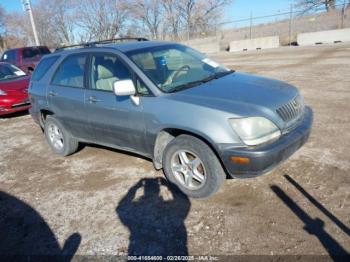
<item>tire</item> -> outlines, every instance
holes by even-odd
[[[57,154],[63,156],[67,156],[77,151],[79,144],[78,140],[72,137],[70,134],[56,118],[52,116],[47,116],[44,126],[44,131],[46,139],[52,150]]]
[[[181,191],[190,197],[195,198],[206,198],[212,195],[219,190],[225,179],[226,175],[217,157],[209,146],[201,140],[195,137],[187,135],[180,135],[171,141],[166,147],[163,154],[163,169],[166,177],[171,183],[176,185]]]

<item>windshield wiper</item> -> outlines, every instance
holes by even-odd
[[[229,71],[220,72],[213,74],[212,74],[207,77],[200,80],[193,81],[188,83],[177,86],[174,87],[169,93],[181,90],[182,89],[193,87],[199,85],[222,77],[232,73],[236,71],[232,70],[231,70]]]

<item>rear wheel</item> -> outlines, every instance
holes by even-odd
[[[77,151],[79,145],[78,140],[74,138],[66,131],[62,125],[57,119],[52,116],[47,116],[46,120],[45,121],[44,130],[45,136],[51,148],[55,153],[63,156],[67,156]]]
[[[179,189],[189,196],[195,198],[205,198],[210,196],[216,192],[220,187],[225,179],[226,175],[217,157],[208,145],[199,139],[195,137],[187,135],[180,135],[170,142],[164,150],[163,163],[164,172],[168,180],[179,187]]]

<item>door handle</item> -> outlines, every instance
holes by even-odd
[[[48,96],[51,96],[52,97],[57,95],[58,94],[54,91],[50,91],[48,94]]]
[[[88,99],[89,102],[92,103],[100,102],[102,100],[100,100],[93,96],[90,96]]]

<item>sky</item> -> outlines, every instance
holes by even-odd
[[[226,19],[231,20],[238,20],[244,18],[250,18],[250,12],[252,12],[253,16],[262,16],[282,12],[288,12],[290,8],[290,4],[296,1],[288,0],[267,0],[269,1],[263,0],[233,0],[233,2],[227,10],[225,15]]]

